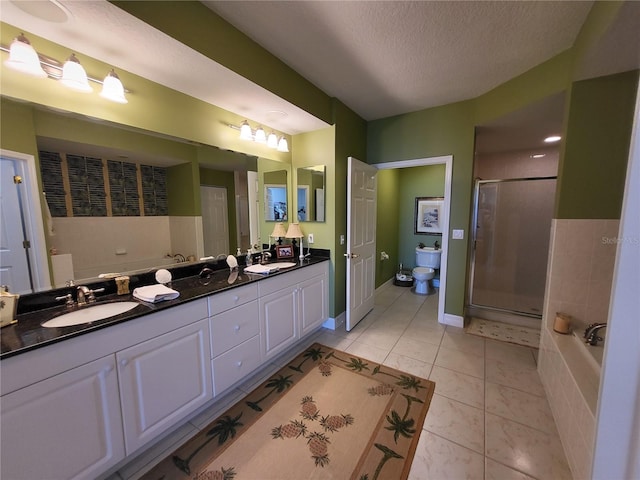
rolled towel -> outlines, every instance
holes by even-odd
[[[135,288],[133,294],[134,297],[140,300],[151,303],[155,303],[166,300],[171,300],[176,298],[179,296],[179,292],[172,289],[161,284],[153,285]]]

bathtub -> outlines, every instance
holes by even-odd
[[[78,269],[74,269],[74,274],[76,285],[77,283],[97,278],[100,274],[115,273],[140,273],[152,269],[164,267],[171,265],[176,265],[176,261],[172,258],[168,257],[155,258],[139,260],[106,266],[97,266]]]
[[[604,352],[604,340],[599,341],[597,345],[590,345],[586,343],[582,332],[573,331],[572,335],[584,357],[586,362],[588,362],[595,371],[598,378],[600,377]],[[602,329],[599,333],[601,335],[604,333]]]

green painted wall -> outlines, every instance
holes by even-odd
[[[201,206],[199,185],[200,181],[199,169],[197,163],[193,162],[167,168],[167,186],[168,214],[171,216],[197,216],[201,215]]]
[[[380,170],[377,176],[377,191],[376,254],[376,275],[375,282],[376,288],[384,283],[395,274],[400,262],[399,247],[400,237],[399,233],[400,229],[401,204],[399,194],[401,190],[400,169]],[[389,256],[389,260],[381,260],[380,252],[386,252]]]
[[[200,168],[199,172],[200,180],[200,185],[219,187],[226,188],[227,192],[227,209],[228,221],[229,243],[230,253],[235,252],[238,247],[236,231],[237,233],[237,216],[235,196],[235,181],[234,172],[226,171],[219,171],[206,168]]]
[[[470,214],[472,183],[474,134],[474,103],[467,101],[369,122],[368,127],[368,154],[369,163],[389,162],[449,155],[453,155],[452,191],[450,220],[450,229],[463,229],[468,233]],[[445,311],[450,314],[463,315],[467,264],[467,240],[450,240],[449,245],[447,271],[448,272]]]
[[[26,105],[13,102],[2,97],[0,100],[0,144],[1,148],[33,155],[36,159],[39,172],[38,151],[36,141],[35,121],[33,117],[33,109]],[[38,184],[42,185],[40,179]]]
[[[638,70],[615,75],[575,82],[571,89],[568,123],[565,133],[565,141],[559,167],[560,174],[558,184],[555,213],[556,218],[619,219],[621,212],[634,111],[635,98],[638,85]]]

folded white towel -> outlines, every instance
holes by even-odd
[[[256,264],[254,265],[248,266],[244,268],[244,272],[248,273],[261,274],[268,274],[272,272],[276,271],[280,268],[272,264],[268,266],[266,265]]]
[[[166,300],[171,300],[176,298],[179,296],[179,292],[172,289],[161,284],[153,285],[135,288],[133,292],[133,296],[138,299],[147,302],[154,303]]]

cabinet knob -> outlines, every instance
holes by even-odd
[[[238,297],[237,295],[233,297],[234,302],[237,302],[239,299],[239,295]]]
[[[120,365],[123,367],[125,367],[128,363],[128,359],[123,359],[120,361]]]
[[[235,324],[234,329],[237,333],[240,329],[241,328],[240,325],[236,325]]]
[[[103,370],[104,373],[106,374],[111,373],[114,369],[113,365],[107,365]]]
[[[237,361],[239,362],[236,362],[237,367],[241,367],[243,362],[241,361]]]

